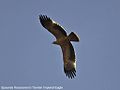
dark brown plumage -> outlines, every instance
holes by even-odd
[[[52,43],[55,44],[60,45],[61,48],[63,53],[64,70],[64,71],[67,77],[71,78],[71,79],[75,77],[76,75],[76,65],[75,54],[74,49],[70,41],[74,41],[78,42],[79,40],[78,36],[73,32],[71,32],[67,37],[67,34],[62,26],[61,26],[51,19],[45,15],[39,15],[39,19],[43,27],[45,28],[56,37],[56,41]]]

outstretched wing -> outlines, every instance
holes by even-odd
[[[64,64],[64,71],[66,75],[67,76],[69,77],[67,78],[71,78],[71,79],[75,77],[76,75],[76,67],[75,54],[74,49],[71,43],[69,41],[68,43],[64,43],[66,44],[61,46],[63,54]]]
[[[68,36],[67,35],[65,31],[62,26],[61,26],[51,19],[45,15],[39,15],[39,18],[41,23],[44,28],[45,28],[54,35],[57,39],[64,36]]]

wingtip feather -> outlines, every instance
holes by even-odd
[[[73,79],[76,75],[76,71],[74,67],[72,70],[66,70],[64,67],[64,71],[67,77],[71,79]]]

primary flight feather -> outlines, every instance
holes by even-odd
[[[73,78],[76,76],[76,65],[75,54],[74,49],[70,41],[74,41],[79,42],[79,37],[73,32],[71,32],[68,36],[67,34],[63,27],[61,26],[50,18],[45,15],[39,15],[39,18],[40,22],[44,28],[45,28],[56,37],[56,41],[53,42],[53,44],[61,45],[59,46],[61,47],[63,54],[64,70],[65,73],[67,77],[72,79]]]

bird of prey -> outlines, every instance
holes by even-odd
[[[56,41],[53,42],[53,44],[60,45],[60,46],[62,50],[63,55],[64,71],[67,77],[72,79],[73,78],[76,76],[76,65],[75,54],[74,49],[71,43],[71,41],[74,41],[79,42],[79,37],[73,32],[71,32],[68,36],[67,34],[63,27],[61,26],[49,17],[48,17],[45,15],[39,15],[39,19],[42,26],[45,28],[56,37]]]

